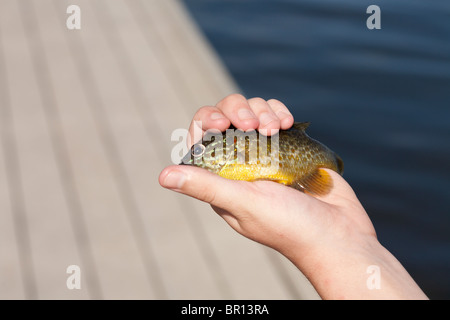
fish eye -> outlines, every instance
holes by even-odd
[[[203,155],[203,154],[205,150],[205,146],[202,144],[197,144],[193,146],[191,150],[191,154],[196,157]]]

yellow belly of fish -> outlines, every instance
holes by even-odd
[[[247,181],[264,180],[269,180],[278,182],[286,185],[290,185],[294,180],[294,176],[287,174],[276,168],[272,168],[269,166],[254,165],[244,164],[232,164],[224,167],[219,173],[221,177],[234,180],[243,180]]]

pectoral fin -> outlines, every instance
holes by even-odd
[[[309,174],[293,182],[292,187],[301,191],[314,195],[323,196],[329,193],[333,186],[333,182],[332,178],[326,170],[319,168],[313,171]]]

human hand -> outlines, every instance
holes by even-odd
[[[420,297],[421,291],[394,257],[379,244],[372,224],[364,209],[350,186],[340,175],[331,170],[327,170],[333,180],[333,188],[330,193],[322,197],[314,197],[277,183],[269,181],[256,181],[252,182],[228,180],[206,170],[192,166],[171,166],[164,169],[160,175],[159,181],[162,186],[211,204],[212,208],[235,230],[246,237],[275,249],[292,261],[309,279],[323,298],[362,298],[366,292],[368,298],[380,293],[369,290],[366,284],[367,275],[366,270],[369,265],[383,265],[389,273],[385,277],[389,280],[381,298],[402,298],[398,289],[399,283],[395,281],[396,275],[392,276],[392,270],[396,270],[400,276],[401,283],[409,288]],[[229,127],[230,123],[236,127],[244,130],[256,129],[260,130],[269,129],[266,134],[291,127],[294,120],[291,114],[284,104],[277,100],[247,99],[240,95],[230,95],[216,105],[200,108],[195,115],[190,127],[190,133],[192,137],[198,120],[202,122],[201,130],[216,129],[223,131]]]

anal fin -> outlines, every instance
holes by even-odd
[[[292,187],[299,190],[310,194],[319,196],[323,196],[329,193],[333,186],[333,182],[332,178],[326,170],[319,168],[313,171],[309,174],[293,182]]]

